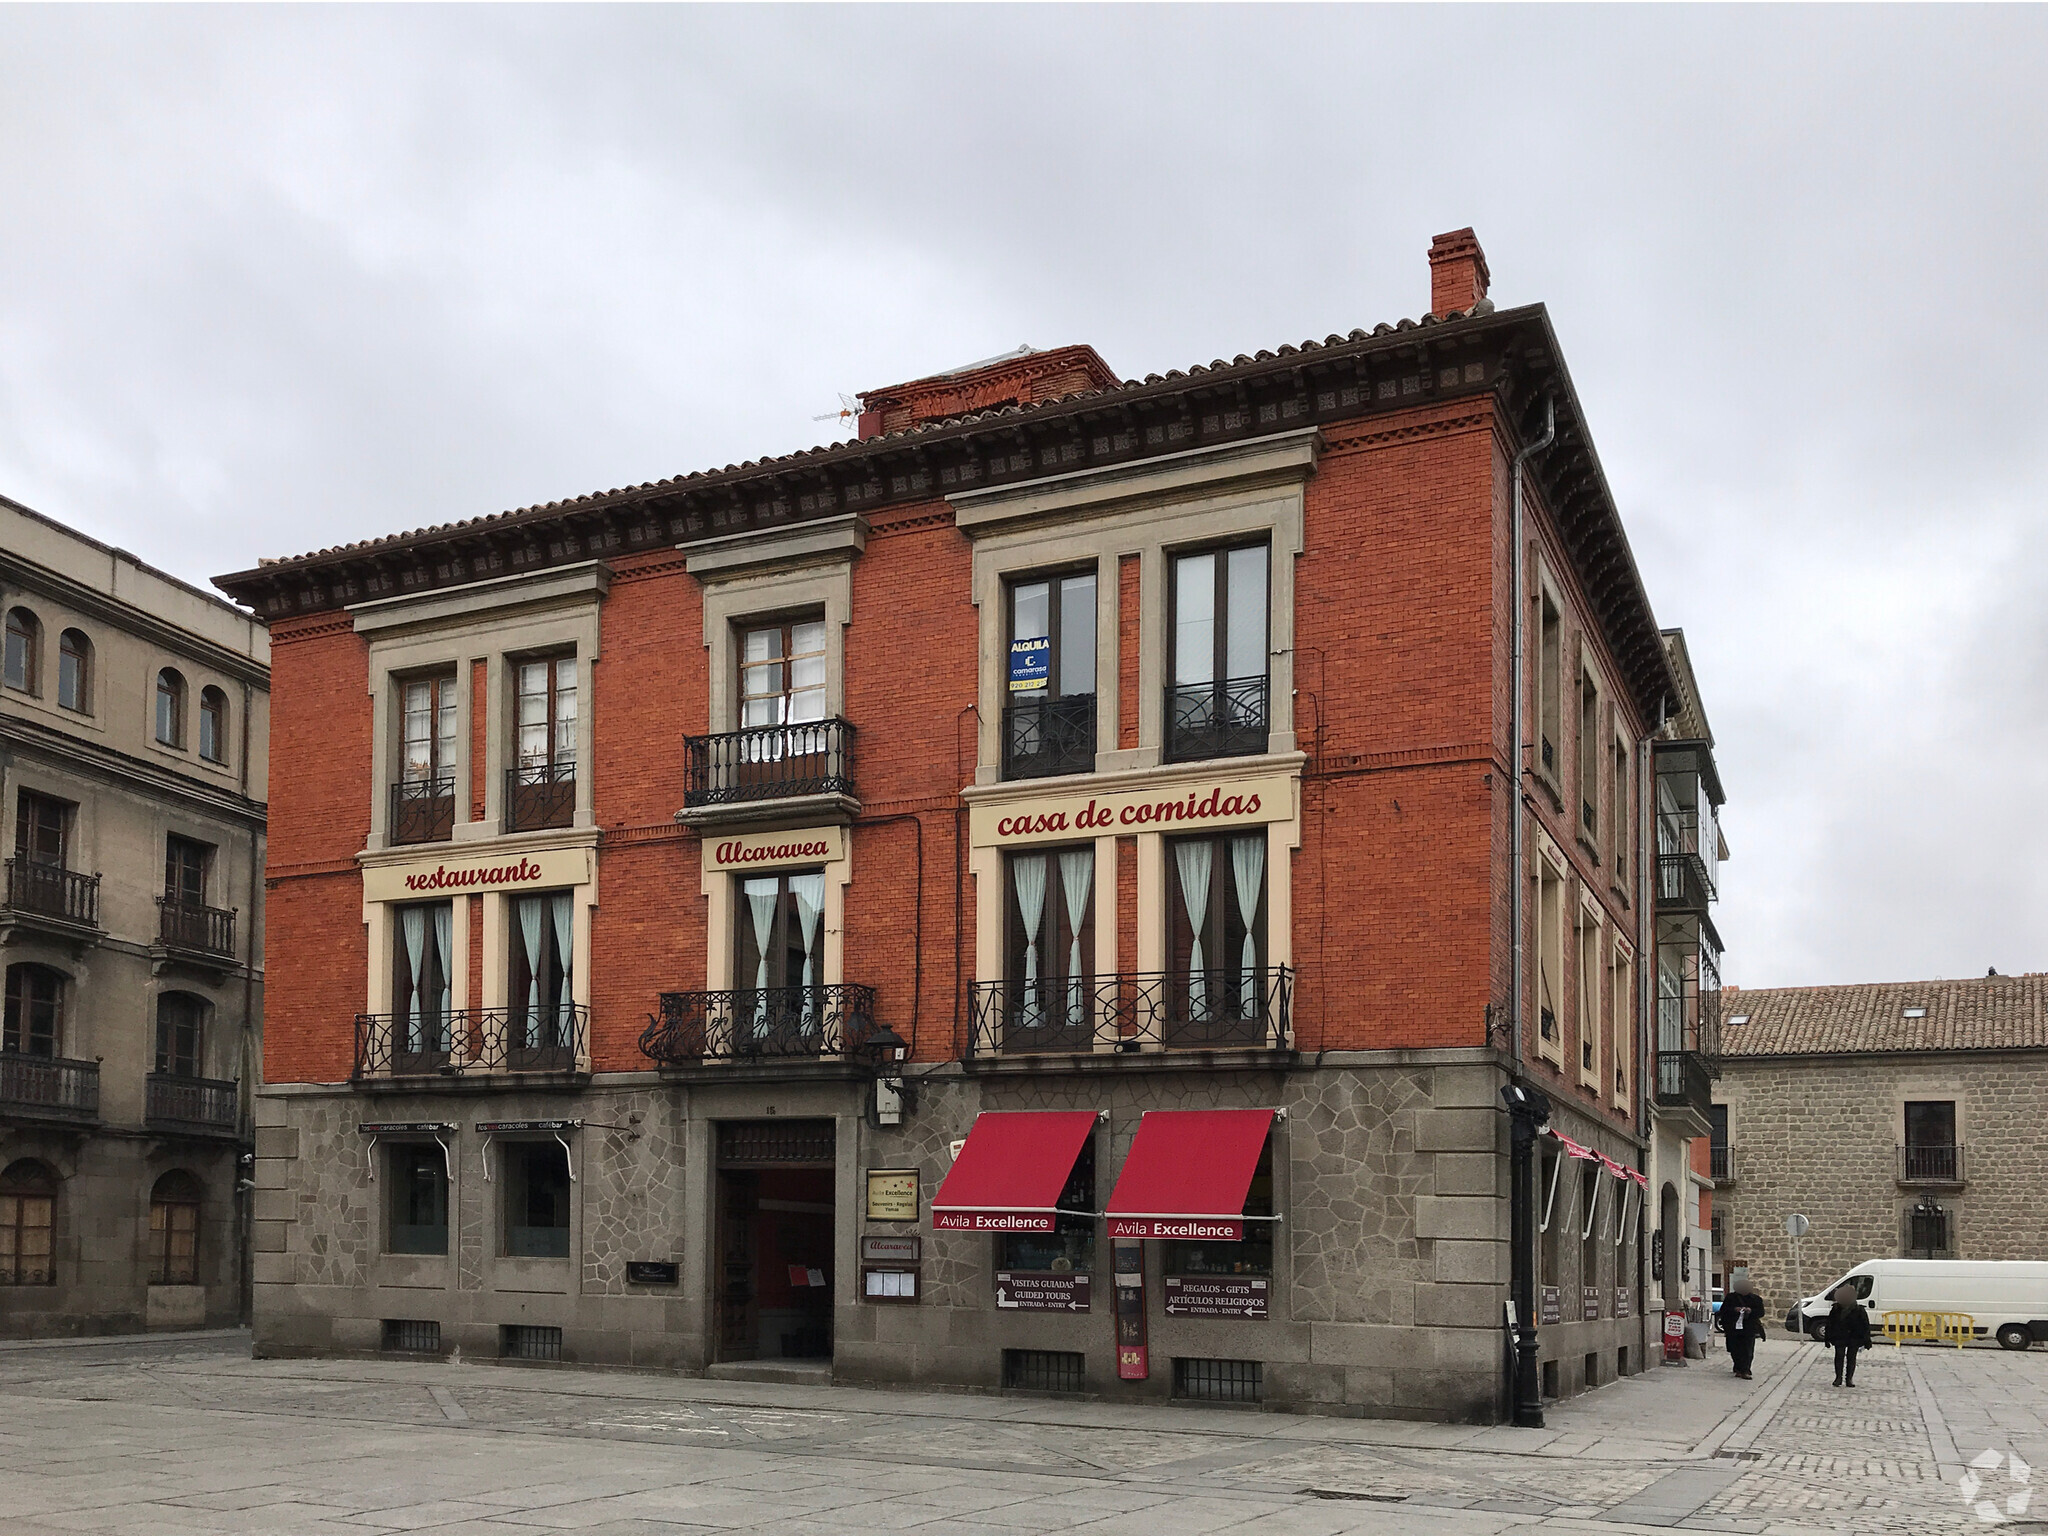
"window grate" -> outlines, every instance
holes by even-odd
[[[562,1331],[559,1327],[526,1325],[501,1325],[500,1358],[532,1360],[561,1361]]]
[[[1258,1361],[1193,1358],[1175,1358],[1174,1363],[1173,1393],[1175,1397],[1192,1400],[1235,1402],[1257,1402],[1261,1400],[1263,1387],[1263,1363]]]
[[[1062,1392],[1080,1392],[1084,1390],[1085,1356],[1078,1352],[1007,1349],[1002,1352],[1002,1386],[1007,1389]]]
[[[383,1321],[382,1348],[387,1351],[438,1354],[441,1350],[441,1327],[438,1321],[424,1320],[387,1319]]]
[[[830,1120],[789,1120],[720,1122],[718,1126],[718,1159],[721,1167],[773,1164],[832,1164],[834,1160],[834,1123]]]

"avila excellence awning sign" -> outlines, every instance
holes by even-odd
[[[1151,1238],[1243,1240],[1246,1200],[1276,1112],[1268,1109],[1148,1111],[1143,1116],[1106,1211],[1109,1238],[1140,1239]]]
[[[935,1230],[998,1233],[1052,1233],[1060,1211],[1056,1203],[1100,1117],[1095,1111],[986,1111],[978,1115],[960,1152],[932,1201],[932,1219]]]

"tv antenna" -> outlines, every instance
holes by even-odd
[[[836,422],[843,427],[853,424],[859,415],[859,401],[851,395],[840,393],[841,408],[835,412],[818,415],[811,418],[814,422]]]

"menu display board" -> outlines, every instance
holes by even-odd
[[[1092,1276],[1079,1272],[1032,1272],[998,1271],[995,1275],[996,1306],[1004,1310],[1085,1312],[1091,1309]]]
[[[1544,1286],[1540,1288],[1539,1307],[1539,1321],[1540,1325],[1562,1324],[1562,1305],[1560,1288],[1555,1286]]]
[[[1261,1319],[1267,1318],[1270,1281],[1265,1278],[1237,1276],[1168,1276],[1163,1279],[1165,1313],[1169,1316],[1246,1318]]]

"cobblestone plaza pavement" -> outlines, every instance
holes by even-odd
[[[1015,1396],[938,1395],[424,1361],[251,1361],[245,1333],[4,1346],[0,1360],[0,1531],[330,1536],[427,1529],[445,1536],[778,1532],[785,1536],[914,1531],[924,1536],[1253,1532],[1305,1536],[1433,1530],[1460,1536],[1516,1531],[1952,1532],[1986,1527],[1958,1483],[1974,1476],[1976,1501],[1996,1515],[2048,1516],[2013,1501],[2025,1472],[1968,1466],[1989,1449],[2048,1468],[2048,1352],[1879,1348],[1866,1357],[1854,1392],[1833,1389],[1825,1350],[1784,1340],[1765,1345],[1752,1383],[1733,1380],[1724,1356],[1640,1375],[1550,1409],[1547,1429],[1464,1428],[1202,1408],[1140,1408]]]

